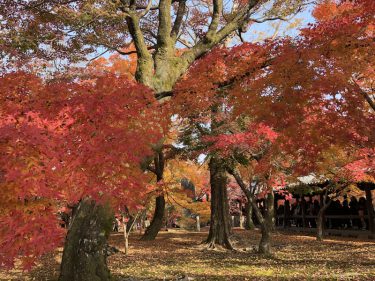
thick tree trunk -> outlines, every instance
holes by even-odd
[[[269,223],[264,222],[266,223],[261,224],[261,239],[259,245],[259,250],[258,248],[259,253],[266,255],[270,255],[271,253],[271,234],[270,236],[271,230],[268,224]]]
[[[372,235],[375,235],[375,217],[374,210],[372,202],[372,196],[370,188],[366,188],[365,191],[366,195],[366,199],[367,211],[368,215],[369,229]]]
[[[155,212],[152,220],[150,225],[146,230],[144,234],[141,239],[141,240],[146,241],[154,240],[162,227],[163,223],[165,207],[165,200],[164,195],[159,195],[156,199],[156,201]]]
[[[255,228],[255,226],[252,218],[253,212],[253,208],[251,204],[249,203],[247,203],[246,206],[246,226],[245,226],[247,230],[250,230]]]
[[[227,181],[226,170],[222,166],[220,160],[215,157],[212,157],[209,164],[210,174],[211,196],[211,217],[209,233],[208,237],[206,241],[209,248],[214,248],[216,244],[229,249],[233,249],[229,238],[230,234],[229,207],[227,197]]]
[[[154,215],[149,227],[145,231],[144,235],[142,236],[141,240],[146,241],[150,241],[155,239],[162,226],[165,213],[165,205],[166,205],[165,201],[164,194],[160,194],[156,199],[155,210]],[[157,182],[159,182],[163,180],[165,161],[163,152],[160,147],[160,151],[156,153],[154,160],[154,166],[153,172],[156,174]]]
[[[274,230],[275,221],[274,220],[274,195],[272,189],[267,195],[266,202],[265,200],[266,204],[265,216],[263,220],[261,220],[261,234],[262,234],[258,249],[259,253],[266,255],[271,255],[271,231]]]
[[[329,206],[331,202],[330,200],[328,203],[322,202],[322,206],[319,211],[318,213],[317,220],[317,232],[316,237],[318,241],[323,241],[324,235],[325,221],[324,217],[326,210]],[[325,196],[323,200],[327,200],[325,198]]]
[[[110,275],[106,260],[107,256],[106,254],[107,240],[111,230],[113,222],[113,214],[107,206],[99,205],[90,199],[83,199],[78,206],[68,231],[67,237],[65,242],[61,266],[59,281],[101,281],[110,280]]]

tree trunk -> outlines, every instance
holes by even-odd
[[[156,199],[156,203],[154,217],[153,217],[150,225],[146,230],[141,239],[141,240],[146,241],[156,240],[155,239],[163,225],[165,202],[164,195],[159,195]]]
[[[162,227],[164,217],[165,207],[165,201],[164,194],[160,194],[156,199],[155,210],[153,218],[149,226],[145,231],[144,235],[142,236],[141,240],[146,241],[150,241],[155,239],[158,233]],[[154,158],[154,164],[155,166],[153,171],[156,175],[157,182],[161,182],[163,179],[165,161],[163,152],[160,147],[160,151],[157,152]]]
[[[60,272],[59,281],[101,281],[110,280],[110,273],[106,263],[107,256],[106,254],[107,240],[111,230],[113,222],[113,215],[108,206],[100,205],[96,204],[92,199],[83,199],[79,204],[68,231],[67,237],[65,242]]]
[[[125,219],[126,218],[123,218],[124,232],[123,230],[124,240],[124,252],[126,256],[128,253],[129,246],[128,239],[128,231],[131,231],[127,229],[130,228],[131,224],[128,224]]]
[[[250,192],[246,187],[246,185],[239,174],[235,171],[230,169],[229,172],[235,177],[236,181],[246,195],[248,202],[251,206],[255,213],[255,215],[261,227],[261,234],[262,234],[260,242],[258,252],[267,255],[271,255],[271,236],[270,231],[271,233],[274,223],[274,197],[273,190],[270,188],[265,201],[265,209],[263,214],[257,205],[254,193]]]
[[[164,216],[165,204],[165,200],[164,195],[158,195],[160,196],[156,197],[156,201],[155,212],[152,220],[150,225],[146,230],[143,236],[142,236],[141,240],[146,241],[150,241],[155,239],[158,233],[162,227]]]
[[[129,216],[129,219],[126,225],[126,231],[129,232],[130,232],[130,228],[133,224],[135,219],[133,216]]]
[[[369,229],[372,235],[374,235],[375,233],[375,217],[374,210],[372,202],[372,197],[371,190],[368,188],[366,188],[365,191],[366,195],[366,199],[367,211],[368,215]]]
[[[271,237],[270,232],[271,234],[271,230],[269,227],[268,223],[264,221],[263,225],[262,223],[261,226],[261,239],[259,245],[259,250],[258,248],[259,253],[266,255],[271,255]]]
[[[272,189],[267,195],[266,201],[265,199],[266,205],[265,216],[263,220],[261,220],[261,234],[262,234],[258,249],[259,253],[266,255],[271,255],[271,231],[274,230],[274,224],[275,226],[274,217],[274,195]]]
[[[246,226],[245,226],[247,230],[250,230],[255,228],[255,226],[252,218],[253,212],[253,208],[251,204],[249,203],[247,203],[246,206]]]
[[[228,204],[227,195],[227,178],[225,169],[222,167],[221,162],[218,158],[212,157],[209,164],[210,174],[211,196],[211,217],[209,233],[206,243],[207,243],[209,248],[214,248],[216,244],[229,249],[233,249],[229,238],[230,232],[229,208]]]
[[[324,235],[325,221],[324,217],[326,209],[328,208],[331,202],[330,200],[328,203],[322,202],[322,204],[323,204],[318,213],[317,220],[317,232],[316,237],[318,241],[323,241]],[[325,196],[323,200],[327,200],[325,198]]]
[[[267,226],[270,231],[274,231],[275,229],[275,217],[274,194],[272,190],[267,194],[267,197],[265,201],[266,205],[266,208],[265,219],[267,222],[268,226]]]

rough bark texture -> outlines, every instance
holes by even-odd
[[[226,170],[222,166],[221,162],[217,157],[212,157],[209,164],[210,175],[211,195],[211,217],[209,233],[207,240],[208,248],[214,248],[216,244],[229,249],[233,249],[229,238],[230,234],[230,230],[229,209],[227,197],[227,189],[226,185],[227,181]]]
[[[370,188],[366,188],[365,190],[366,196],[366,201],[368,217],[369,225],[369,229],[372,235],[375,235],[375,219],[374,208],[372,202],[372,196]]]
[[[258,251],[262,254],[269,255],[271,254],[271,238],[270,233],[271,231],[268,226],[267,223],[263,223],[265,224],[261,224],[261,239],[259,245]]]
[[[274,226],[274,196],[273,191],[271,191],[267,194],[266,203],[266,211],[264,220],[261,220],[261,234],[262,234],[258,249],[259,253],[266,255],[271,255],[271,231],[273,230]]]
[[[324,217],[326,211],[332,201],[326,202],[327,198],[327,197],[326,193],[323,198],[323,202],[321,202],[321,207],[318,213],[317,220],[317,232],[316,237],[318,241],[322,241],[324,237],[325,220]]]
[[[156,197],[155,210],[152,221],[142,237],[141,240],[146,241],[150,241],[155,239],[158,233],[162,227],[165,213],[165,201],[164,194],[160,194],[160,195]],[[154,160],[154,167],[148,169],[155,173],[157,178],[157,182],[163,180],[164,168],[165,164],[164,155],[161,150],[156,153]]]
[[[113,221],[113,214],[107,206],[99,205],[89,199],[83,199],[78,206],[69,229],[65,243],[61,266],[59,281],[101,281],[110,280],[110,274],[107,266],[106,255],[107,240],[110,233]]]
[[[145,233],[142,237],[141,240],[146,241],[154,240],[162,227],[163,223],[165,207],[165,200],[164,195],[161,195],[156,198],[156,203],[155,212],[152,220],[150,226],[146,229]]]

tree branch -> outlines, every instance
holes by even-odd
[[[158,36],[157,40],[158,46],[158,48],[165,48],[170,47],[171,41],[170,43],[171,25],[171,14],[170,10],[171,6],[171,0],[160,0],[159,7],[159,19]]]
[[[198,58],[210,50],[214,46],[221,42],[222,40],[233,32],[237,30],[244,25],[244,23],[248,22],[251,10],[258,4],[259,0],[250,0],[246,8],[240,10],[234,18],[217,32],[208,31],[204,38],[197,43],[194,47],[184,53],[181,58],[185,60],[188,66],[192,63]],[[211,30],[217,29],[215,28],[214,17],[210,25]]]
[[[267,21],[274,21],[276,20],[287,21],[287,19],[283,17],[279,16],[280,17],[272,17],[268,18],[260,19],[249,18],[249,22],[250,21],[258,23],[263,23]]]
[[[255,212],[255,214],[260,224],[263,225],[265,222],[265,220],[258,207],[254,199],[254,194],[253,194],[248,190],[246,185],[242,179],[242,178],[239,173],[235,170],[230,168],[227,168],[228,173],[230,173],[235,179],[237,183],[245,194],[249,202],[252,206]]]
[[[186,12],[186,0],[180,0],[175,20],[172,28],[171,35],[172,38],[175,42],[176,40],[182,24],[183,18]]]
[[[208,38],[215,34],[219,24],[220,20],[220,15],[222,14],[223,6],[223,1],[221,0],[213,0],[213,12],[212,19],[210,25],[208,29],[207,35],[206,35]]]
[[[149,0],[148,4],[145,9],[138,14],[138,17],[141,18],[145,16],[150,10],[152,6],[152,0]]]
[[[149,78],[152,77],[153,67],[153,60],[151,55],[145,42],[145,39],[139,24],[139,18],[136,12],[132,11],[128,13],[126,19],[128,26],[129,32],[133,40],[136,50],[137,56],[138,54],[137,61],[137,68],[135,76],[137,80],[146,85],[150,84]]]

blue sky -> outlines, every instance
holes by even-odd
[[[258,41],[262,39],[272,37],[275,33],[276,28],[280,24],[278,29],[277,36],[291,36],[293,37],[299,35],[299,29],[306,26],[310,23],[314,23],[314,19],[312,16],[312,12],[313,6],[309,5],[301,12],[296,15],[287,22],[281,21],[274,21],[256,24],[252,25],[243,37],[245,41],[250,42]],[[294,27],[292,27],[293,23],[299,23]]]
[[[309,5],[301,12],[296,15],[288,21],[273,21],[262,23],[256,23],[251,26],[246,33],[242,35],[243,39],[247,42],[257,42],[263,40],[263,39],[272,37],[275,33],[276,28],[278,31],[276,36],[291,36],[293,37],[299,35],[299,29],[306,26],[310,23],[314,23],[314,18],[312,17],[312,13],[313,5]],[[104,48],[98,48],[97,53],[99,54],[104,51]],[[108,58],[111,54],[109,51],[102,56]],[[238,44],[240,40],[236,41],[233,43]],[[293,28],[294,23],[299,23],[294,26]]]

